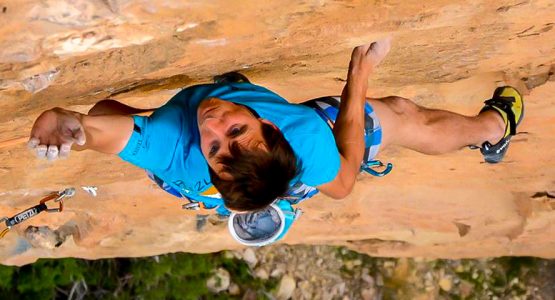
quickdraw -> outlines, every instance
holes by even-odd
[[[6,228],[0,233],[0,238],[3,238],[12,227],[25,221],[35,216],[44,211],[49,212],[61,212],[63,209],[63,202],[64,198],[68,198],[75,195],[75,188],[68,188],[64,190],[52,193],[40,200],[39,204],[25,210],[19,213],[12,217],[4,217],[0,219],[0,222],[5,221]],[[49,201],[54,201],[60,205],[56,208],[49,208],[45,203]]]

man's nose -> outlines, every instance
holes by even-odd
[[[204,126],[214,133],[212,134],[219,135],[217,136],[222,135],[225,133],[225,126],[226,126],[224,122],[218,118],[212,118],[205,120]]]

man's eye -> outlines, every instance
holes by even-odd
[[[209,156],[211,157],[215,155],[218,151],[219,149],[219,145],[217,144],[212,144],[209,149]]]
[[[236,137],[241,134],[245,131],[245,126],[233,126],[229,131],[228,135],[231,137]]]

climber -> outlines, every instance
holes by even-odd
[[[184,89],[148,117],[130,115],[148,111],[133,108],[112,100],[100,101],[85,115],[57,107],[44,112],[35,121],[28,145],[41,157],[52,159],[67,156],[74,143],[77,149],[90,149],[106,153],[117,154],[123,159],[149,171],[160,186],[169,192],[211,205],[219,202],[220,194],[227,208],[239,211],[257,210],[267,206],[277,198],[302,189],[303,196],[314,195],[314,188],[333,198],[345,198],[351,191],[363,160],[368,162],[382,149],[390,145],[397,145],[428,154],[442,154],[470,146],[479,147],[486,161],[492,164],[501,161],[523,115],[523,99],[513,87],[497,88],[492,98],[476,116],[465,116],[446,111],[424,108],[407,99],[394,96],[378,99],[366,99],[368,77],[384,58],[390,49],[389,38],[357,47],[352,52],[346,84],[340,97],[326,97],[310,101],[304,105],[291,104],[267,89],[251,84],[241,75],[226,76],[218,83],[192,86]]]

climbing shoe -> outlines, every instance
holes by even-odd
[[[497,163],[501,161],[507,151],[511,137],[516,134],[516,129],[522,120],[524,115],[524,106],[523,99],[519,92],[514,88],[509,86],[500,87],[495,90],[492,98],[484,102],[486,106],[479,112],[481,113],[488,110],[493,110],[500,114],[504,121],[505,125],[505,133],[502,139],[494,145],[486,141],[481,145],[480,150],[484,158],[487,163]]]

